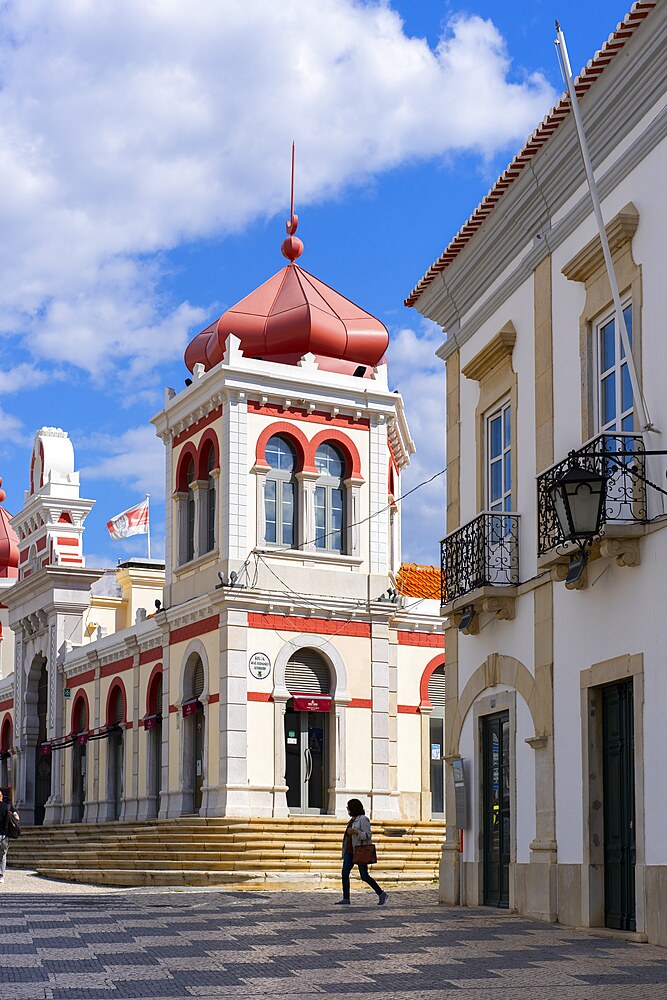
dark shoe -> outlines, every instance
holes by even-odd
[[[379,896],[378,903],[377,905],[382,906],[386,904],[388,897],[388,893],[384,891],[382,891]]]
[[[343,898],[335,903],[334,905],[350,905],[350,900],[348,899]]]

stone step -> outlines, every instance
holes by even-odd
[[[61,826],[28,828],[10,851],[10,866],[36,871],[40,874],[71,881],[115,885],[188,885],[228,884],[270,887],[322,883],[338,884],[341,860],[340,855],[343,821],[334,817],[292,817],[280,820],[262,819],[214,819],[186,817],[178,819],[145,823],[70,824]],[[374,823],[374,836],[380,859],[377,876],[388,883],[432,884],[436,879],[445,830],[442,823],[403,823],[391,821]]]

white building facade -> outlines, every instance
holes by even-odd
[[[667,450],[667,404],[663,386],[667,360],[661,329],[667,301],[662,247],[667,216],[664,194],[667,119],[666,70],[667,8],[651,2],[637,4],[576,81],[638,378],[655,430],[642,435],[568,98],[553,109],[406,302],[443,327],[447,385],[448,534],[443,544],[447,657],[445,726],[448,835],[441,868],[441,899],[449,903],[502,906],[564,924],[617,928],[665,945],[667,785],[662,744],[667,691],[663,600],[667,575],[665,454],[643,454]],[[552,487],[572,467],[597,474],[606,489],[601,526],[583,567],[560,527]]]
[[[44,428],[36,436],[25,506],[13,520],[20,552],[19,577],[7,602],[16,642],[12,690],[14,798],[25,822],[51,823],[172,818],[183,815],[283,817],[304,812],[345,816],[347,799],[360,796],[375,818],[418,820],[444,815],[442,735],[435,755],[432,744],[444,710],[444,640],[438,602],[439,572],[436,568],[401,569],[400,480],[414,449],[400,396],[388,388],[383,325],[293,264],[302,245],[292,236],[286,243],[289,265],[251,296],[197,338],[187,351],[192,375],[181,392],[166,389],[164,409],[152,420],[165,447],[166,562],[133,559],[111,574],[86,568],[82,534],[93,501],[81,499],[71,439],[60,429]],[[279,348],[271,348],[272,323],[279,325]],[[420,591],[420,579],[431,579],[431,590]],[[254,342],[249,322],[260,326]],[[279,291],[290,293],[286,310]]]

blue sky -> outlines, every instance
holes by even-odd
[[[145,552],[143,537],[113,543],[104,528],[109,517],[152,493],[154,556],[163,552],[164,489],[161,445],[148,421],[161,405],[164,385],[183,386],[183,347],[192,336],[282,266],[280,248],[288,208],[290,143],[297,142],[296,199],[304,267],[382,319],[391,331],[390,380],[403,393],[418,453],[403,483],[406,491],[444,466],[444,368],[434,355],[440,333],[402,305],[403,299],[460,226],[562,90],[553,44],[555,16],[563,23],[575,72],[590,58],[630,7],[629,0],[556,0],[525,3],[319,0],[317,4],[268,0],[159,0],[27,0],[8,2],[0,13],[0,467],[11,513],[21,507],[34,432],[42,425],[61,426],[72,437],[84,495],[98,500],[87,522],[84,545],[88,564],[100,565]],[[435,563],[444,526],[443,478],[405,500],[404,559]]]

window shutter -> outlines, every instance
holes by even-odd
[[[438,707],[445,707],[445,670],[444,666],[438,666],[429,679],[428,686],[428,698],[432,705]]]
[[[192,683],[192,698],[199,698],[204,689],[204,668],[201,659],[198,660],[194,669]]]
[[[115,699],[112,707],[111,720],[110,720],[113,725],[123,722],[124,712],[124,699],[121,691],[118,689],[115,695]]]
[[[331,684],[330,671],[328,666],[319,653],[312,649],[305,648],[298,651],[290,658],[286,667],[286,685],[290,693],[326,694],[330,692]]]
[[[77,715],[78,717],[76,733],[81,733],[86,731],[88,722],[87,717],[87,710],[85,701],[82,698],[79,703]]]

